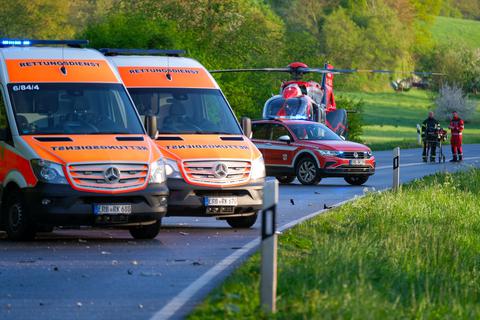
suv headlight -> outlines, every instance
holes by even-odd
[[[152,184],[157,184],[165,182],[166,178],[165,169],[165,167],[163,159],[159,159],[151,164],[150,176],[149,183]]]
[[[52,162],[40,159],[32,159],[31,162],[32,168],[37,179],[45,183],[58,184],[68,184],[63,171],[62,165]]]
[[[181,179],[182,177],[180,172],[176,161],[171,159],[166,159],[165,168],[167,178],[172,178]]]
[[[251,167],[251,172],[250,174],[251,180],[255,180],[263,178],[265,178],[266,174],[266,172],[264,160],[262,156],[261,156],[253,161],[252,160]]]
[[[333,156],[335,157],[340,155],[344,152],[339,151],[325,150],[317,149],[320,155],[325,156]]]

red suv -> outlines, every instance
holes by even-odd
[[[367,146],[357,143],[344,140],[324,125],[316,122],[299,120],[260,120],[253,122],[253,141],[264,157],[267,175],[274,176],[282,183],[292,183],[296,177],[303,185],[318,184],[324,177],[343,177],[347,183],[354,185],[363,185],[375,171],[375,159],[371,151]]]

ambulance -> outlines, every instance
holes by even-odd
[[[170,192],[168,203],[167,216],[189,216],[212,217],[226,221],[232,228],[249,228],[255,223],[258,211],[262,208],[265,167],[262,155],[246,135],[251,129],[251,121],[245,121],[245,135],[232,110],[218,85],[208,71],[198,61],[180,56],[180,51],[150,50],[100,49],[116,67],[141,116],[155,116],[157,120],[156,127],[159,133],[156,140],[166,159],[167,184]]]
[[[38,231],[51,231],[54,226],[69,227],[89,226],[127,228],[134,238],[143,239],[153,238],[159,233],[161,218],[165,215],[168,195],[162,154],[147,134],[132,101],[117,72],[99,51],[82,48],[86,41],[0,39],[0,191],[1,195],[0,226],[11,240],[31,240]]]

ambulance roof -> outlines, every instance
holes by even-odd
[[[108,83],[116,83],[121,82],[120,77],[115,69],[110,64],[104,55],[94,49],[62,47],[13,47],[0,48],[0,76],[3,83],[10,82],[85,82]],[[63,62],[67,70],[67,74],[61,78],[58,71]],[[84,62],[77,62],[80,60]]]
[[[116,56],[108,56],[108,59],[116,66],[125,85],[129,88],[137,87],[138,88],[144,87],[155,88],[185,88],[208,89],[220,89],[215,80],[202,64],[195,60],[190,58],[180,57],[154,56],[135,55],[120,55]]]

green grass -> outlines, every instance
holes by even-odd
[[[277,315],[268,317],[260,312],[258,295],[259,287],[259,254],[255,255],[236,271],[200,305],[194,311],[188,319],[256,319],[263,318],[288,319],[480,319],[480,201],[480,169],[452,175],[437,175],[403,186],[399,192],[372,193],[364,198],[321,215],[286,232],[279,237]]]
[[[390,149],[397,146],[404,147],[418,147],[417,141],[416,124],[422,122],[427,116],[428,111],[434,108],[431,94],[427,91],[413,89],[408,92],[379,92],[375,93],[357,92],[337,92],[338,95],[364,101],[364,114],[363,116],[365,124],[363,131],[362,140],[375,150],[383,150]],[[471,122],[466,124],[466,128],[464,134],[464,143],[480,143],[480,114],[478,111]],[[444,128],[448,128],[448,121],[442,121],[441,123]]]
[[[431,30],[434,39],[442,44],[453,45],[460,41],[473,48],[480,48],[480,21],[462,19],[445,17],[437,17],[435,22]]]

